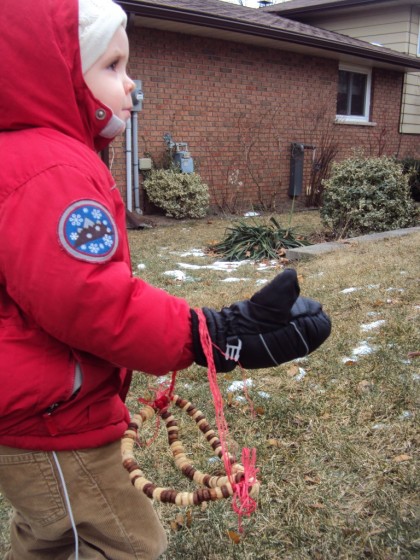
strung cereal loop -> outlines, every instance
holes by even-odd
[[[187,458],[182,444],[178,437],[179,433],[177,424],[171,413],[166,409],[160,413],[165,423],[168,434],[168,440],[176,465],[187,478],[204,487],[192,492],[181,492],[170,488],[158,487],[146,478],[134,456],[134,447],[138,440],[138,432],[144,423],[155,415],[155,409],[147,404],[138,414],[133,415],[121,441],[122,463],[124,467],[128,472],[132,484],[150,498],[165,503],[171,503],[181,506],[187,506],[198,505],[204,502],[228,498],[234,494],[234,485],[242,481],[244,477],[244,468],[230,456],[229,460],[232,466],[232,481],[226,476],[213,476],[204,473],[194,468]],[[216,435],[207,422],[203,414],[188,401],[174,394],[170,399],[177,406],[186,412],[196,423],[213,449],[215,454],[221,457],[222,453],[220,442]],[[255,497],[259,490],[259,484],[256,480],[251,489],[251,494]]]

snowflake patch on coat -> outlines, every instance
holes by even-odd
[[[58,231],[60,241],[65,250],[74,257],[92,263],[104,262],[110,259],[117,249],[118,243],[118,234],[115,222],[110,213],[103,205],[98,202],[90,200],[81,200],[70,205],[64,212],[60,219]]]

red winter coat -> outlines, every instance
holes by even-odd
[[[125,226],[125,208],[111,175],[96,153],[111,141],[100,134],[112,135],[113,114],[95,99],[83,81],[78,43],[77,0],[2,0],[0,44],[0,285],[0,444],[28,449],[56,450],[95,447],[119,439],[126,427],[128,416],[124,401],[133,369],[157,375],[186,367],[193,362],[189,304],[132,276]],[[105,119],[96,119],[98,108],[106,111]]]

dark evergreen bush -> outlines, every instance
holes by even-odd
[[[179,219],[186,218],[202,218],[206,215],[209,204],[209,191],[208,186],[204,183],[199,175],[195,173],[183,173],[177,168],[169,169],[155,169],[150,172],[143,185],[150,201],[158,207],[164,210],[167,216]]]
[[[420,202],[420,160],[413,158],[409,157],[401,160],[400,162],[403,168],[404,173],[408,174],[408,179],[412,197],[415,201]]]
[[[415,225],[417,213],[408,182],[408,174],[403,173],[403,167],[395,159],[384,156],[377,158],[368,158],[357,155],[346,160],[334,164],[330,178],[326,181],[321,212],[321,218],[324,225],[331,229],[336,237],[350,237],[370,233],[397,229]]]

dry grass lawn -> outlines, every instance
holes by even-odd
[[[419,524],[418,415],[420,376],[420,319],[420,233],[401,238],[365,244],[308,261],[288,264],[298,270],[302,295],[319,299],[333,320],[333,333],[327,342],[308,358],[276,368],[243,372],[239,369],[217,378],[225,401],[225,414],[229,425],[231,449],[239,451],[244,446],[256,448],[261,487],[257,511],[243,522],[244,533],[238,534],[238,520],[228,500],[190,509],[156,504],[169,536],[170,546],[163,560],[275,560],[352,560],[365,559],[386,560],[419,558],[420,552]],[[129,232],[134,274],[177,295],[188,299],[191,305],[219,307],[252,295],[262,283],[281,271],[280,265],[262,267],[249,263],[230,271],[208,268],[216,259],[196,252],[221,237],[230,220],[215,218],[211,220],[172,222],[154,229]],[[179,476],[171,461],[165,430],[161,428],[155,441],[138,452],[143,471],[158,485],[189,489],[189,484]],[[176,392],[194,403],[212,422],[214,415],[205,369],[195,366],[178,373]],[[220,462],[214,462],[205,440],[189,420],[176,412],[187,454],[200,470],[218,473]],[[157,379],[137,374],[127,403],[133,413],[138,408],[137,397],[149,397]],[[318,213],[304,211],[293,218],[295,228],[306,234],[319,229]],[[0,501],[1,553],[7,544],[8,505]],[[249,378],[249,396],[257,416],[253,417],[243,391],[233,384]],[[145,441],[153,436],[155,425],[150,425],[142,434]],[[184,274],[184,280],[177,279],[174,270]],[[288,218],[278,217],[283,224]]]

